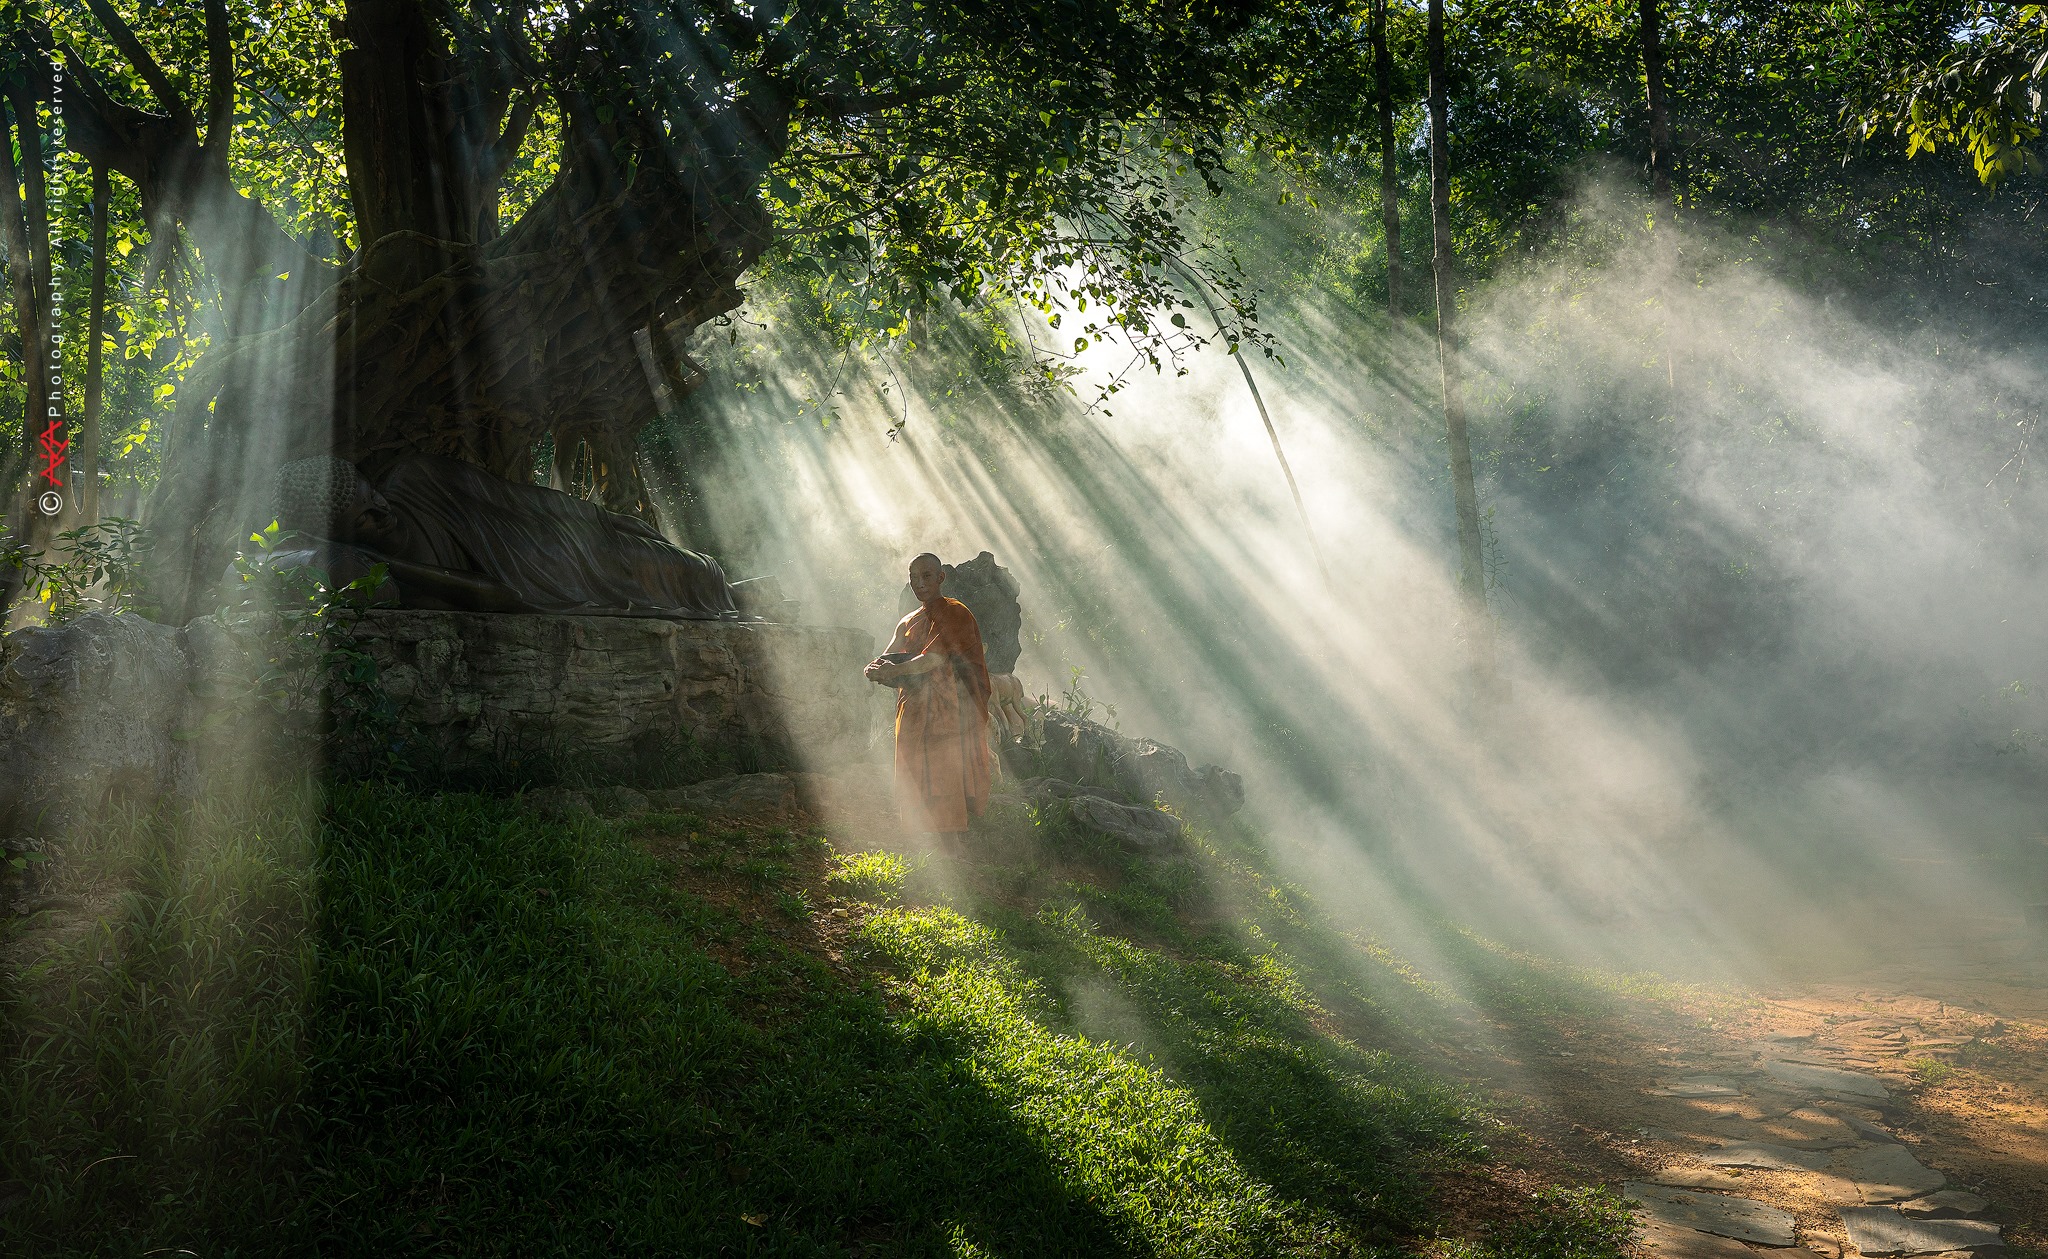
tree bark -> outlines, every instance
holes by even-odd
[[[1492,629],[1486,605],[1483,547],[1475,480],[1462,388],[1459,340],[1456,325],[1456,294],[1455,258],[1449,207],[1450,195],[1447,136],[1447,71],[1444,38],[1444,0],[1428,0],[1428,33],[1431,198],[1434,245],[1433,258],[1443,410],[1447,429],[1460,555],[1460,584],[1475,674],[1482,689],[1489,684],[1493,668]]]
[[[664,341],[740,304],[737,280],[768,244],[768,221],[755,189],[788,140],[787,103],[773,92],[742,109],[707,110],[703,127],[671,134],[649,120],[595,108],[573,88],[550,88],[566,120],[558,177],[514,226],[497,232],[498,186],[533,113],[532,87],[517,101],[505,70],[459,62],[421,0],[351,0],[340,28],[344,142],[359,239],[354,255],[339,264],[311,256],[231,184],[225,164],[232,72],[222,0],[208,0],[209,62],[215,71],[203,146],[186,105],[106,0],[87,0],[121,51],[160,98],[161,114],[114,103],[75,59],[76,143],[93,161],[135,179],[154,232],[185,230],[225,289],[265,299],[229,325],[184,383],[149,518],[160,534],[159,594],[174,617],[198,614],[279,461],[332,452],[376,472],[380,464],[408,451],[454,455],[514,481],[532,478],[534,443],[549,437],[564,468],[583,450],[596,476],[592,496],[617,510],[647,510],[635,439],[657,407],[633,340],[645,328]]]
[[[33,166],[32,130],[20,129],[14,119],[18,98],[9,82],[0,98],[0,231],[5,234],[11,301],[22,354],[24,393],[20,448],[7,450],[0,462],[0,510],[11,510],[17,484],[27,471],[29,455],[45,408],[42,365],[49,344],[48,305],[36,260],[38,251],[31,241],[29,218],[21,194],[25,173],[15,166],[14,154],[17,137],[25,159]]]
[[[1372,42],[1374,51],[1379,134],[1381,158],[1380,189],[1381,211],[1387,260],[1387,307],[1390,320],[1398,321],[1402,315],[1401,291],[1402,285],[1401,228],[1397,158],[1395,143],[1392,60],[1388,32],[1388,0],[1374,0],[1372,11]]]
[[[61,379],[51,366],[55,332],[50,299],[52,278],[43,133],[37,109],[46,95],[30,76],[48,77],[47,62],[25,41],[20,46],[22,70],[4,82],[5,107],[12,116],[12,136],[0,125],[0,226],[8,240],[10,284],[23,356],[24,409],[20,448],[9,453],[0,487],[0,510],[5,512],[15,542],[34,550],[47,549],[55,533],[54,516],[39,509],[38,501],[52,472],[50,444],[63,438]],[[0,574],[0,622],[20,592],[21,573],[10,570]],[[12,154],[17,147],[22,163],[17,169]]]
[[[99,432],[103,398],[104,337],[110,186],[105,168],[93,167],[92,238],[92,268],[88,317],[88,339],[81,423],[73,451],[73,477],[80,488],[75,497],[82,524],[98,522],[100,501],[98,471]]]
[[[1654,193],[1659,207],[1672,206],[1672,153],[1664,84],[1664,62],[1661,44],[1661,25],[1658,0],[1639,0],[1639,35],[1646,85],[1646,95],[1651,145],[1650,167]]]

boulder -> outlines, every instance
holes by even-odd
[[[1074,783],[1040,778],[1021,783],[1020,794],[1041,810],[1060,805],[1067,820],[1081,830],[1111,839],[1140,854],[1157,854],[1176,850],[1184,837],[1184,828],[1178,819],[1153,807],[1129,804],[1109,798],[1102,789]]]
[[[1161,800],[1180,809],[1194,809],[1219,818],[1233,815],[1243,807],[1243,782],[1238,775],[1213,764],[1191,768],[1185,755],[1173,747],[1151,739],[1129,737],[1096,722],[1057,711],[1045,713],[1043,746],[1032,754],[1034,765],[1044,777],[1105,787],[1134,800]]]
[[[130,615],[91,613],[60,627],[26,627],[0,639],[0,795],[0,835],[47,834],[59,831],[112,796],[150,799],[190,788],[196,770],[190,742],[175,737],[192,719],[184,636],[180,630]]]

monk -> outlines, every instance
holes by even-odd
[[[938,557],[928,553],[917,556],[909,566],[910,585],[921,606],[900,621],[886,654],[867,665],[863,674],[872,681],[898,687],[895,754],[896,797],[907,826],[953,839],[987,808],[992,764],[986,733],[991,689],[980,632],[974,617],[965,605],[943,595],[944,571]]]

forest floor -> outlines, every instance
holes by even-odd
[[[1645,1242],[1652,1253],[1676,1259],[1738,1259],[1774,1250],[1686,1228],[1687,1196],[1742,1198],[1789,1214],[1798,1246],[1833,1259],[1860,1253],[1844,1225],[1843,1208],[1884,1207],[1954,1190],[1983,1200],[1936,1214],[1998,1222],[2013,1259],[2048,1256],[2048,1016],[2042,988],[1924,974],[1867,976],[1859,982],[1726,992],[1707,1017],[1696,1003],[1641,1002],[1605,1017],[1571,1017],[1513,1024],[1520,1051],[1507,1056],[1475,1047],[1446,1058],[1446,1072],[1488,1093],[1529,1140],[1503,1154],[1538,1179],[1577,1178],[1612,1184],[1640,1200],[1645,1192],[1680,1191],[1652,1208]],[[1958,1254],[1979,1234],[1942,1247],[1938,1237],[1886,1253]],[[1884,1096],[1838,1091],[1842,1084],[1881,1086]]]
[[[1231,824],[1194,830],[1180,855],[1137,857],[1003,796],[968,843],[947,851],[908,841],[879,809],[764,825],[667,812],[567,817],[540,801],[352,787],[215,809],[174,824],[134,818],[62,853],[1,949],[10,981],[0,1062],[0,1251],[57,1255],[544,1254],[1350,1256],[1452,1259],[1734,1259],[1744,1243],[1654,1221],[1639,1242],[1623,1198],[1743,1197],[1786,1212],[1795,1248],[1843,1255],[1843,1207],[1871,1197],[1872,1167],[1836,1163],[1877,1149],[1885,1171],[1981,1193],[2016,1257],[2044,1255],[2048,1017],[2039,988],[1908,975],[1763,993],[1566,967],[1442,921],[1398,942],[1328,916],[1308,890],[1273,876],[1264,839]]]
[[[1447,925],[1426,950],[1446,971],[1426,976],[1373,939],[1346,938],[1409,985],[1398,995],[1383,983],[1350,1011],[1340,999],[1321,1006],[1329,1033],[1420,1061],[1477,1096],[1502,1125],[1487,1137],[1490,1157],[1434,1172],[1435,1228],[1443,1237],[1488,1238],[1548,1188],[1598,1184],[1643,1201],[1641,1250],[1662,1259],[1736,1259],[1757,1254],[1935,1254],[1957,1259],[1987,1235],[1971,1223],[1942,1243],[1954,1220],[1991,1222],[2012,1259],[2048,1259],[2048,935],[2032,924],[1949,924],[1939,944],[1901,945],[1896,961],[1833,981],[1701,987],[1578,970],[1481,940]],[[999,904],[1016,855],[988,845],[928,857],[927,896]],[[1785,1213],[1773,1245],[1722,1235],[1696,1214],[1702,1196],[1744,1199]],[[1211,915],[1179,913],[1181,926],[1203,933],[1223,925]],[[887,817],[872,817],[865,842],[895,843]],[[1868,1225],[1932,1232],[1930,1236],[1881,1238]],[[1862,1212],[1864,1252],[1844,1223]],[[1723,1231],[1757,1236],[1754,1220]]]

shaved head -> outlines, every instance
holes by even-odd
[[[941,590],[945,576],[943,564],[935,554],[923,553],[913,558],[909,566],[910,585],[913,593],[921,603],[930,603],[942,597]]]

